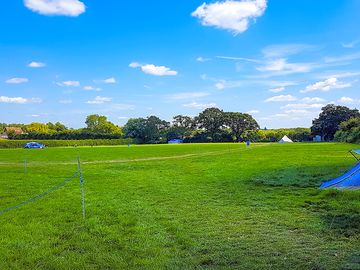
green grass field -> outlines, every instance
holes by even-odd
[[[56,148],[40,150],[9,149],[0,151],[0,211],[24,201],[47,190],[63,181],[77,170],[76,158],[80,155],[85,182],[86,220],[81,217],[81,191],[78,177],[47,196],[22,207],[0,215],[0,269],[360,269],[360,191],[320,191],[318,187],[322,181],[338,176],[355,164],[355,160],[346,151],[360,146],[345,144],[255,144],[248,148],[241,144],[190,144],[180,145]],[[23,162],[26,157],[27,169],[25,174]]]

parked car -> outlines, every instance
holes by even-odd
[[[41,144],[42,143],[32,142],[28,142],[30,143],[26,143],[26,146],[25,144],[24,148],[31,149],[41,149],[45,148],[45,145]]]

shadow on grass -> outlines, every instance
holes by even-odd
[[[292,187],[305,188],[318,187],[324,182],[334,178],[340,175],[350,168],[348,165],[342,165],[338,167],[330,166],[295,166],[278,169],[275,169],[264,173],[260,176],[255,176],[251,181],[254,185],[258,186],[281,187]]]
[[[323,223],[323,230],[328,233],[350,237],[360,233],[360,191],[342,191],[330,189],[319,192],[317,196],[314,196],[312,201],[305,201],[304,207],[318,214]]]

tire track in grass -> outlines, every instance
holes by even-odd
[[[249,148],[242,148],[230,149],[218,151],[203,152],[199,152],[188,154],[170,156],[156,157],[138,158],[130,159],[108,160],[81,161],[85,165],[102,164],[123,163],[137,162],[156,161],[166,160],[180,159],[192,157],[203,156],[208,156],[224,154],[247,151],[252,149],[272,145],[270,144],[259,144],[261,145],[256,145]],[[52,165],[73,165],[78,163],[76,161],[72,162],[39,162],[33,161],[35,162],[28,162],[28,164],[35,165],[45,165],[43,166]],[[19,162],[0,162],[0,166],[16,166],[20,164]]]

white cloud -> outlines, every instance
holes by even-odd
[[[211,3],[210,4],[204,3],[195,10],[191,15],[200,19],[202,25],[207,26],[213,26],[220,29],[224,29],[229,31],[236,35],[244,32],[248,29],[249,25],[251,19],[255,19],[263,15],[266,9],[267,5],[267,0],[243,0],[239,1],[229,0],[225,0],[227,1]]]
[[[223,79],[209,78],[205,78],[208,80],[214,81],[216,82],[214,86],[219,90],[222,90],[226,88],[237,88],[243,86],[245,81],[240,81],[233,80],[235,81],[228,81]]]
[[[194,102],[187,104],[182,105],[185,107],[197,109],[204,109],[213,107],[217,107],[216,103],[199,103],[194,101]]]
[[[352,84],[350,83],[346,83],[338,81],[338,79],[334,77],[321,81],[320,81],[313,84],[309,85],[304,89],[299,92],[304,93],[306,93],[316,91],[320,91],[325,92],[329,91],[333,89],[347,88],[352,86]]]
[[[60,100],[59,103],[62,104],[70,104],[74,101],[70,100]]]
[[[105,79],[103,82],[107,84],[116,84],[117,82],[116,78],[112,77]]]
[[[98,87],[88,86],[84,86],[83,89],[87,91],[101,91],[102,89]]]
[[[125,120],[130,118],[125,116],[121,116],[117,118],[120,120]]]
[[[285,87],[297,85],[298,83],[294,81],[268,81],[270,82],[265,81],[268,85],[275,88],[276,87]]]
[[[262,51],[263,54],[265,58],[280,58],[300,53],[300,52],[307,51],[314,48],[315,47],[310,45],[304,44],[282,44],[278,45],[272,45],[265,47]]]
[[[115,113],[120,111],[129,110],[133,110],[135,109],[135,105],[131,104],[117,103],[115,104],[111,104],[107,105],[105,109],[103,109],[103,112],[106,113]],[[107,102],[111,100],[111,98],[108,98],[108,101],[105,102]]]
[[[41,62],[32,61],[32,62],[28,64],[28,67],[35,68],[41,68],[46,66],[46,64]]]
[[[267,61],[265,65],[257,68],[257,70],[261,71],[262,72],[281,72],[281,74],[302,73],[310,72],[313,67],[313,64],[309,63],[288,63],[286,58],[281,58],[279,59],[271,60]]]
[[[129,64],[129,67],[134,68],[140,68],[144,73],[156,76],[175,76],[179,73],[177,71],[173,70],[172,71],[169,67],[163,66],[158,66],[151,64],[141,64],[137,62],[133,62]]]
[[[307,103],[297,103],[293,104],[288,104],[280,108],[283,109],[298,109],[296,110],[305,109],[319,109],[325,106],[324,104],[316,103],[311,104]]]
[[[301,101],[305,103],[317,103],[324,102],[326,101],[322,98],[316,97],[306,97],[301,100]]]
[[[78,87],[80,86],[80,82],[78,81],[64,81],[63,82],[59,82],[56,84],[60,86],[71,87]]]
[[[265,102],[280,102],[293,101],[297,100],[297,98],[291,95],[277,95],[279,96],[274,96],[265,100]]]
[[[357,52],[357,53],[345,55],[333,57],[325,57],[325,59],[324,59],[326,63],[330,63],[343,62],[351,61],[353,60],[360,59],[360,52]]]
[[[303,115],[301,116],[305,115],[312,113],[311,112],[307,110],[301,109],[290,109],[292,110],[287,110],[283,111],[287,114]]]
[[[138,68],[142,66],[143,65],[137,62],[133,62],[129,64],[129,67],[134,68]]]
[[[37,98],[32,98],[28,99],[23,97],[14,97],[0,96],[0,103],[13,103],[18,104],[35,103],[41,103],[42,101],[41,99]]]
[[[198,57],[197,56],[196,61],[201,62],[206,62],[212,60],[210,58]]]
[[[359,42],[360,44],[360,40],[356,40],[348,43],[341,43],[341,45],[345,48],[354,48]]]
[[[276,93],[283,92],[285,89],[285,87],[277,87],[279,88],[274,88],[268,90],[271,92]]]
[[[229,60],[240,61],[244,61],[254,63],[261,63],[261,61],[259,60],[248,58],[241,57],[225,56],[216,56],[216,58],[220,59]]]
[[[18,84],[27,83],[29,81],[28,78],[12,78],[5,81],[5,82],[9,84]]]
[[[325,79],[333,77],[338,78],[342,78],[355,77],[360,76],[360,71],[343,71],[345,72],[332,73],[331,75],[327,74],[328,75],[322,75],[318,77],[321,79]]]
[[[338,103],[348,104],[352,104],[356,102],[353,98],[347,97],[341,97],[338,101]]]
[[[179,93],[173,94],[168,96],[169,99],[176,100],[191,99],[203,97],[208,96],[211,94],[207,92],[181,92],[183,93]]]
[[[40,14],[45,15],[51,16],[51,15],[76,17],[85,12],[86,7],[85,7],[84,3],[78,0],[24,0],[25,6],[31,10]]]
[[[226,87],[225,82],[219,82],[215,84],[215,86],[218,90],[222,90]]]
[[[103,104],[107,102],[109,102],[113,99],[112,98],[106,97],[96,96],[94,100],[88,101],[85,103],[90,104]]]

